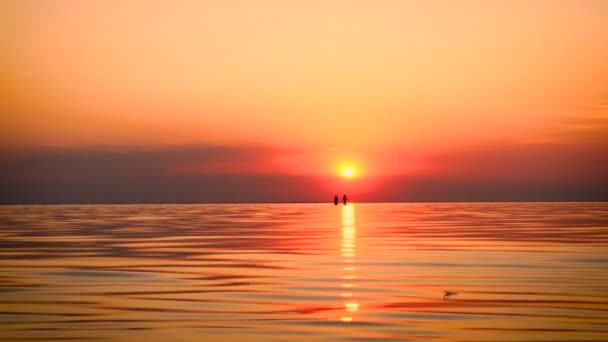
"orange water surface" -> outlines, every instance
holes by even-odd
[[[424,340],[445,341],[567,341],[608,340],[608,203],[486,203],[370,204],[352,203],[345,206],[327,204],[111,205],[0,206],[0,341],[96,340],[115,341],[398,341]]]

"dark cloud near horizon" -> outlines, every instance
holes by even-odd
[[[181,203],[204,202],[306,202],[329,201],[335,192],[341,192],[345,189],[331,189],[327,186],[332,183],[318,176],[291,175],[274,172],[264,174],[239,170],[237,166],[269,162],[286,151],[265,147],[206,146],[181,148],[149,149],[88,150],[49,148],[18,153],[14,152],[0,154],[0,203],[7,204],[31,203]],[[498,146],[450,152],[434,156],[428,161],[435,167],[435,172],[416,175],[385,177],[377,180],[375,187],[361,192],[349,192],[356,201],[496,201],[608,200],[608,147],[602,144],[579,144],[563,145],[539,144],[523,145]],[[172,167],[196,163],[204,171],[206,166],[233,164],[238,172],[212,172],[174,173]]]
[[[15,151],[4,152],[0,157],[0,177],[4,177],[9,179],[30,177],[35,179],[58,178],[86,179],[100,177],[105,177],[169,175],[181,167],[197,165],[199,173],[205,173],[205,167],[209,168],[215,165],[231,164],[237,169],[239,165],[258,162],[268,162],[280,155],[280,150],[267,147],[241,147],[213,145],[172,148],[142,149],[125,148],[103,149],[45,148],[19,152]]]
[[[260,173],[253,170],[242,170],[242,166],[261,164],[266,165],[287,151],[263,146],[242,147],[226,146],[205,146],[201,147],[146,149],[95,149],[47,148],[17,152],[6,152],[0,155],[0,203],[8,204],[19,203],[164,203],[266,201],[274,201],[296,197],[303,201],[314,201],[314,180],[303,177]],[[218,172],[215,165],[230,165],[234,172],[224,170]],[[196,165],[196,170],[191,170],[192,165]]]
[[[443,177],[453,179],[473,179],[479,181],[514,183],[523,183],[546,182],[557,186],[561,183],[583,182],[594,183],[602,183],[608,173],[608,144],[558,143],[560,144],[506,144],[482,147],[459,151],[449,151],[432,157],[429,162],[436,166],[436,174]]]

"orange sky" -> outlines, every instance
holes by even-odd
[[[368,174],[405,174],[431,168],[429,160],[448,151],[485,149],[502,144],[533,144],[596,143],[608,134],[608,4],[604,1],[152,1],[57,1],[5,1],[0,4],[0,107],[2,144],[11,148],[55,146],[86,149],[95,147],[148,148],[208,145],[237,146],[267,146],[286,151],[269,165],[250,164],[252,168],[274,168],[290,173],[324,174],[333,172],[341,161],[352,161]]]

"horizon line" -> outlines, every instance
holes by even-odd
[[[214,205],[237,204],[324,204],[333,205],[332,201],[264,201],[266,202],[252,201],[233,202],[227,201],[218,201],[216,202],[57,202],[35,203],[0,203],[0,206],[50,206],[73,205]],[[368,201],[358,202],[350,201],[351,204],[409,204],[450,203],[468,203],[472,204],[497,203],[607,203],[608,199],[602,199],[600,200],[521,200],[517,201],[509,200],[481,200],[469,201],[465,200],[445,201]]]

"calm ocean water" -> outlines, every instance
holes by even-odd
[[[67,340],[136,341],[393,341],[425,340],[444,341],[608,341],[608,203],[442,203],[433,204],[350,204],[344,207],[327,204],[0,206],[0,341]],[[456,293],[444,298],[445,291]]]

